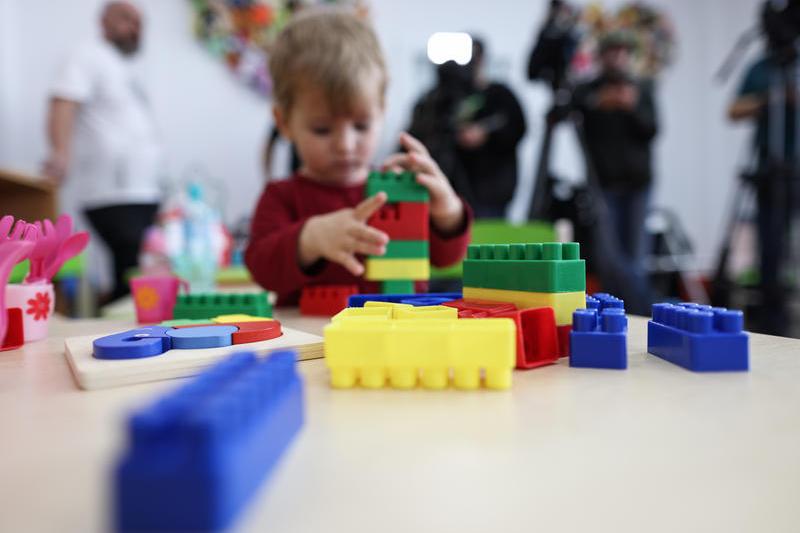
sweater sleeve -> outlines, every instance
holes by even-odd
[[[278,293],[279,299],[288,294],[299,290],[313,279],[314,272],[306,272],[301,269],[297,260],[299,236],[307,218],[299,218],[294,214],[287,192],[270,184],[260,198],[252,221],[251,236],[245,254],[245,262],[254,280],[264,288]],[[317,271],[316,266],[311,269]]]
[[[430,232],[430,261],[433,266],[438,267],[446,267],[454,264],[461,260],[465,257],[467,248],[471,239],[471,229],[474,216],[471,207],[464,201],[465,216],[461,227],[454,233],[446,235],[438,231],[435,227],[431,225]]]
[[[649,141],[653,139],[657,134],[658,130],[658,126],[653,93],[650,87],[643,84],[640,88],[640,96],[639,101],[635,109],[627,114],[633,133],[642,140]]]

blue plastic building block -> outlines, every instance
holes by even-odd
[[[409,294],[362,294],[350,296],[348,300],[348,307],[363,307],[365,302],[370,301],[377,301],[395,303],[402,303],[417,306],[438,305],[445,302],[463,298],[461,292],[454,292],[452,293],[431,293]],[[436,299],[436,303],[430,303],[432,299]]]
[[[586,308],[601,311],[608,308],[613,308],[624,309],[624,301],[607,293],[596,293],[591,296],[587,295],[586,298]]]
[[[206,326],[189,327],[177,329],[171,329],[167,334],[172,340],[172,347],[175,349],[199,349],[229,346],[233,344],[232,335],[238,331],[237,326],[225,325],[210,325]]]
[[[266,360],[257,359],[254,353],[239,353],[207,370],[185,385],[131,416],[128,426],[130,445],[118,464],[115,473],[115,527],[122,531],[211,531],[226,528],[272,469],[303,424],[303,385],[296,371],[296,356],[294,351],[273,352]]]
[[[627,350],[626,346],[627,328],[627,319],[622,308],[607,308],[600,311],[589,308],[574,311],[572,329],[570,336],[570,354],[569,358],[571,367],[588,368],[627,369]]]
[[[689,370],[698,372],[711,371],[747,371],[749,367],[749,358],[748,335],[743,330],[743,312],[689,303],[675,305],[667,303],[659,303],[652,306],[652,320],[648,322],[648,352]]]
[[[166,332],[172,328],[159,326],[152,326],[135,329],[107,336],[97,339],[93,343],[93,354],[96,359],[132,359],[156,356],[170,350],[172,346],[172,341]]]

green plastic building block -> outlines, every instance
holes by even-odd
[[[398,259],[405,258],[429,258],[429,245],[428,241],[394,240],[390,240],[386,247],[386,253],[381,256],[371,256],[369,257],[394,258]]]
[[[388,280],[382,282],[382,294],[415,294],[415,285],[413,280]]]
[[[467,287],[550,293],[586,291],[585,261],[579,258],[579,243],[531,243],[526,244],[470,245],[463,266],[463,285]]]
[[[369,174],[366,186],[366,196],[370,197],[381,191],[387,192],[388,198],[388,202],[392,203],[401,202],[429,202],[429,191],[416,182],[415,174],[411,172],[396,173],[392,172],[374,172]]]
[[[229,314],[245,314],[254,316],[272,318],[272,309],[266,292],[260,293],[234,294],[223,293],[197,294],[179,295],[174,308],[173,319],[206,319]]]

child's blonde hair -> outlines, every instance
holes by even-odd
[[[323,93],[331,109],[337,113],[350,111],[359,98],[363,97],[366,84],[377,81],[381,106],[384,99],[387,82],[387,75],[383,54],[376,35],[368,23],[360,19],[350,10],[330,8],[315,8],[298,14],[279,34],[271,51],[269,65],[274,84],[274,100],[276,105],[286,113],[290,112],[297,92],[304,85],[318,87]]]

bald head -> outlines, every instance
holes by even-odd
[[[125,55],[133,55],[138,51],[140,42],[141,28],[141,14],[138,8],[131,2],[122,0],[108,2],[103,8],[101,22],[105,39],[112,44]]]

